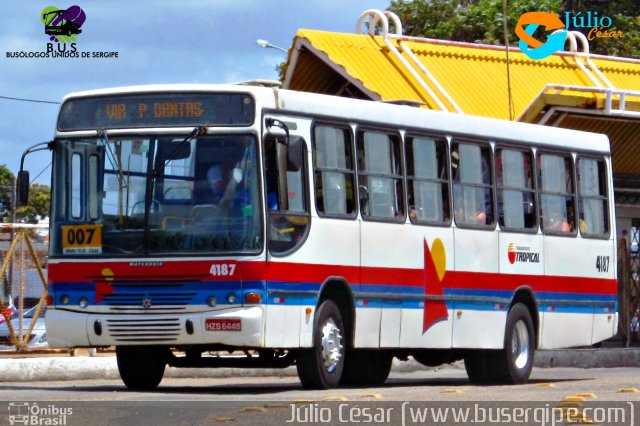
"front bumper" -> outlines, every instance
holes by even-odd
[[[49,308],[46,314],[46,325],[49,347],[56,348],[89,347],[132,345],[161,345],[174,346],[204,344],[218,344],[242,347],[264,347],[264,308],[260,306],[251,306],[196,313],[134,315],[118,314],[83,313]]]

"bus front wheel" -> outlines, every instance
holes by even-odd
[[[297,372],[304,388],[321,389],[335,388],[340,383],[345,361],[345,331],[341,313],[334,302],[326,299],[318,308],[314,319],[313,332],[313,348],[302,350],[298,353],[296,360]]]
[[[118,369],[122,380],[129,389],[136,390],[151,390],[156,388],[163,378],[165,367],[168,361],[169,355],[169,349],[154,347],[119,346],[116,349],[116,353]]]

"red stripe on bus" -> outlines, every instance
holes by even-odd
[[[331,276],[342,277],[350,284],[421,287],[425,286],[425,269],[345,266],[341,265],[306,264],[285,262],[244,261],[210,261],[163,262],[161,266],[130,266],[129,262],[89,263],[74,264],[71,269],[68,264],[49,264],[49,275],[51,282],[90,282],[103,281],[102,272],[106,267],[112,271],[114,281],[154,280],[171,281],[225,281],[234,280],[257,281],[262,280],[295,283],[323,283]],[[512,291],[521,286],[530,286],[535,292],[552,292],[613,295],[617,294],[617,280],[609,278],[602,278],[494,273],[461,271],[446,271],[442,283],[442,288],[474,290],[499,290]],[[210,274],[211,264],[224,263],[237,265],[233,276],[214,276]]]

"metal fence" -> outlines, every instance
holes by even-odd
[[[11,350],[43,349],[47,348],[46,339],[46,330],[44,324],[44,312],[46,308],[47,287],[46,270],[48,244],[34,237],[42,226],[26,224],[10,224],[0,223],[0,230],[2,238],[0,240],[0,251],[2,255],[2,264],[0,268],[0,275],[2,279],[2,288],[0,292],[0,349]]]

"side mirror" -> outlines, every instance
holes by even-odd
[[[20,170],[18,173],[16,182],[17,202],[17,206],[24,206],[28,205],[30,184],[29,172],[25,170]]]
[[[299,171],[303,163],[304,142],[301,138],[291,137],[289,141],[287,148],[287,171],[295,172]]]

